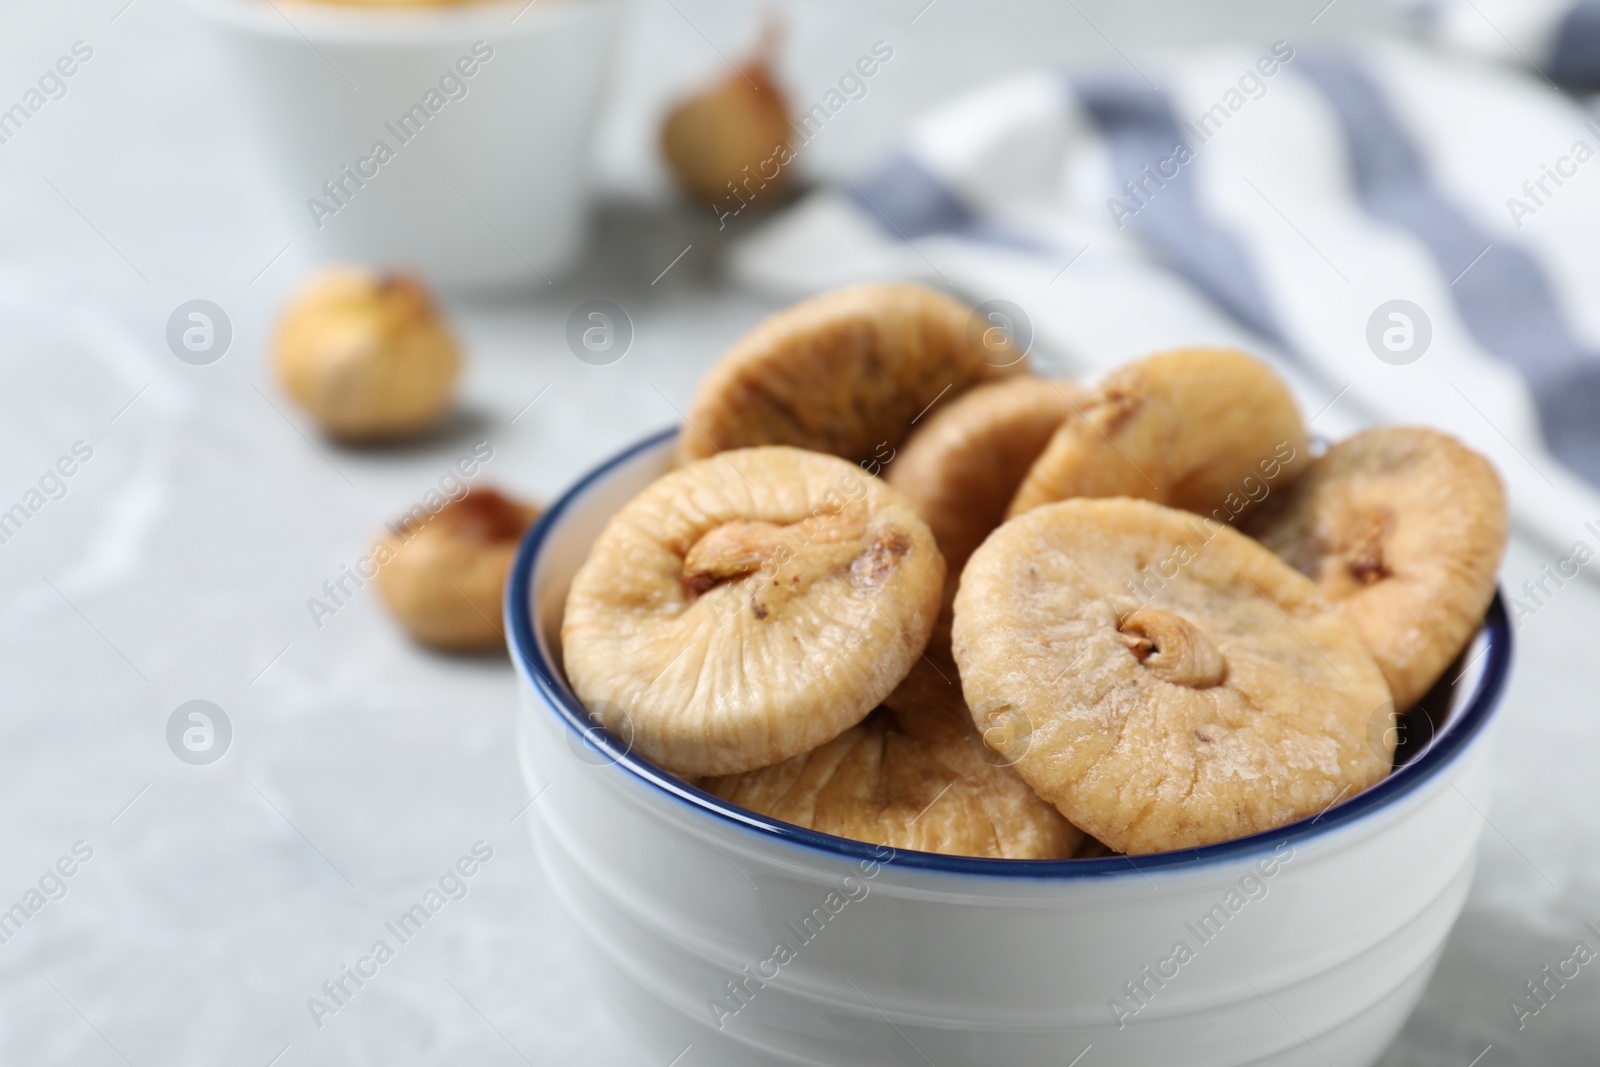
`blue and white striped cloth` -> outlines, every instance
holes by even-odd
[[[1600,0],[1423,0],[1416,6],[1426,36],[1444,46],[1472,54],[1529,68],[1572,91],[1600,91]]]
[[[1314,433],[1333,439],[1378,421],[1429,424],[1451,432],[1493,458],[1508,484],[1517,525],[1561,553],[1600,524],[1600,190],[1600,122],[1533,73],[1391,42],[1354,52],[1299,50],[1280,42],[1275,51],[1211,50],[1097,75],[1025,74],[976,92],[925,117],[887,167],[860,180],[815,192],[739,243],[734,272],[750,285],[791,296],[871,278],[916,277],[955,288],[974,301],[1007,300],[1024,309],[1043,367],[1087,377],[1160,348],[1203,343],[1236,345],[1273,361],[1293,384]]]

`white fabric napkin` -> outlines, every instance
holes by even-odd
[[[1536,70],[1551,81],[1575,90],[1600,89],[1600,0],[1422,0],[1416,6],[1425,35],[1441,45],[1467,53]]]

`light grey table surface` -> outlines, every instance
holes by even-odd
[[[402,449],[356,452],[322,443],[266,373],[263,342],[285,294],[309,266],[287,212],[257,173],[250,129],[223,88],[225,77],[179,7],[159,0],[11,4],[3,15],[0,91],[23,86],[75,38],[94,41],[98,61],[0,154],[0,508],[10,505],[78,440],[94,454],[0,553],[0,908],[20,899],[75,842],[93,855],[0,951],[0,1065],[633,1064],[586,977],[583,949],[552,899],[517,814],[529,800],[512,752],[516,684],[504,657],[446,658],[419,651],[399,636],[368,589],[317,627],[305,603],[360,554],[380,522],[410,505],[476,440],[494,445],[482,479],[547,500],[604,456],[676,418],[702,368],[771,306],[721,278],[716,237],[700,219],[623,202],[604,211],[588,261],[570,281],[524,298],[448,302],[471,356],[461,414],[438,434]],[[1472,895],[1421,1007],[1383,1063],[1388,1067],[1600,1063],[1600,974],[1588,967],[1519,1033],[1506,1002],[1600,920],[1599,657],[1600,590],[1575,581],[1519,627],[1517,665],[1499,729],[1495,800]],[[494,849],[469,889],[319,1030],[305,1002],[478,840]],[[622,363],[597,369],[573,359],[561,340],[567,312],[590,295],[618,300],[633,316],[638,339]],[[182,365],[165,348],[164,323],[178,303],[201,295],[225,307],[236,335],[227,357],[207,368]],[[168,750],[164,730],[175,706],[199,697],[224,707],[235,732],[227,757],[208,768],[185,765]],[[917,31],[933,57],[978,16],[966,0],[942,0]],[[616,111],[601,147],[614,173],[637,151],[644,111]],[[1513,589],[1555,557],[1547,547],[1515,540],[1504,570]],[[706,64],[673,54],[651,69],[647,34],[632,49],[662,85]],[[981,54],[936,84],[946,90],[1010,64],[1004,51]],[[884,130],[843,131],[831,167],[859,162]],[[887,104],[879,128],[935,92],[911,86]],[[668,35],[675,13],[656,3],[648,23]],[[650,280],[689,242],[696,248],[656,283]],[[716,27],[714,5],[684,5]],[[630,70],[634,95],[651,80]]]

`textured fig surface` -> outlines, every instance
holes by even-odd
[[[679,439],[679,457],[689,461],[730,449],[771,444],[791,445],[863,462],[878,458],[904,441],[917,417],[936,401],[948,401],[977,383],[1025,371],[1023,355],[994,334],[973,329],[973,309],[949,296],[911,284],[871,284],[836,291],[802,302],[770,316],[728,350],[700,381]]]
[[[881,709],[821,748],[757,771],[703,781],[703,788],[736,804],[814,830],[894,848],[976,857],[1022,859],[1062,859],[1072,856],[1083,836],[1052,806],[1037,796],[1010,767],[994,760],[965,716],[937,706],[909,712]]]
[[[566,673],[577,696],[607,728],[669,771],[692,776],[740,773],[777,763],[827,743],[865,718],[903,678],[926,644],[938,611],[945,568],[928,527],[897,491],[853,465],[832,456],[777,446],[732,451],[682,467],[657,480],[610,519],[570,586],[561,633]]]
[[[1390,768],[1393,706],[1382,675],[1348,614],[1321,596],[1315,585],[1253,540],[1218,523],[1147,501],[1073,499],[1035,509],[1001,527],[975,552],[964,571],[954,606],[953,650],[974,722],[1031,786],[1081,829],[1120,853],[1147,853],[1224,841],[1312,816],[1380,780]]]
[[[1314,580],[1327,598],[1344,605],[1365,637],[1403,713],[1433,686],[1478,628],[1491,599],[1508,535],[1507,503],[1501,482],[1489,461],[1449,436],[1423,427],[1383,427],[1356,434],[1317,458],[1293,488],[1252,515],[1245,529],[1299,571]]]
[[[1010,503],[1027,472],[1057,430],[1086,398],[1082,390],[1070,381],[1021,376],[977,386],[956,399],[938,404],[922,421],[888,467],[884,476],[907,496],[929,524],[951,572],[958,574],[973,550],[1003,521]]]
[[[1271,493],[1291,483],[1309,459],[1305,430],[1291,394],[1275,373],[1255,359],[1228,349],[1192,348],[1159,353],[1120,367],[1092,390],[1081,407],[1085,417],[1065,421],[1024,478],[1009,511],[1014,516],[1046,503],[1077,497],[1134,497],[1196,512],[1225,523]]]

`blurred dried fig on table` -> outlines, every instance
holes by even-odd
[[[754,54],[717,83],[679,101],[670,109],[661,131],[661,143],[666,162],[682,190],[692,198],[737,212],[746,202],[777,197],[789,180],[787,165],[792,159],[789,109],[773,72],[779,36],[775,23],[769,22]]]
[[[461,363],[455,342],[420,279],[404,274],[378,274],[361,267],[332,267],[312,277],[292,299],[281,319],[274,349],[276,369],[284,387],[329,436],[352,442],[373,442],[413,435],[436,424],[450,408]]]
[[[415,516],[395,525],[378,543],[373,556],[378,562],[376,585],[387,608],[417,642],[442,650],[459,651],[491,650],[505,645],[502,602],[506,580],[521,537],[538,517],[539,510],[486,488],[474,488],[434,513]]]

